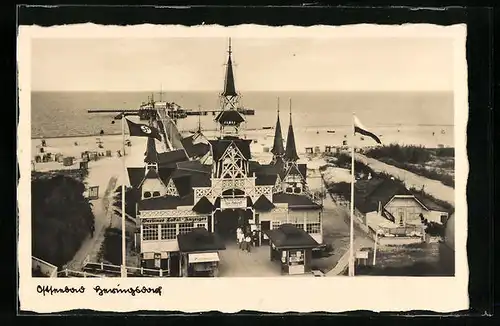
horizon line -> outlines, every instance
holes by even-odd
[[[403,93],[453,93],[454,89],[448,90],[375,90],[342,90],[337,90],[245,90],[238,92],[240,96],[244,96],[244,93],[259,92],[261,93],[266,92],[270,93],[275,92],[286,92],[291,93],[295,92],[328,93],[328,92],[335,93],[339,93],[341,92],[346,93],[350,92],[355,93]],[[36,90],[32,89],[30,92],[70,92],[77,93],[75,92],[112,93],[144,93],[142,92],[169,94],[167,93],[181,92],[190,93],[194,92],[221,93],[221,90],[200,89],[198,90],[170,90],[166,91],[161,89],[155,90]]]

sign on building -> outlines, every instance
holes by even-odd
[[[244,209],[246,208],[247,200],[244,196],[243,198],[221,198],[221,208],[222,210],[227,209],[240,209],[238,208]]]
[[[88,191],[89,195],[88,194],[89,199],[94,200],[99,198],[99,186],[91,186]]]
[[[145,224],[155,224],[160,223],[158,224],[169,223],[187,223],[194,222],[192,223],[201,222],[206,222],[206,217],[195,216],[193,217],[174,217],[152,218],[144,218],[140,221]]]

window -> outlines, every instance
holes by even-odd
[[[190,222],[191,223],[179,223],[179,234],[182,234],[190,232],[194,227],[194,223]]]
[[[151,196],[151,192],[147,191],[146,192],[145,191],[143,195],[144,197],[145,198],[150,198]]]
[[[299,229],[303,229],[302,230],[304,229],[304,224],[302,223],[290,223],[290,224]]]
[[[306,232],[309,233],[321,233],[321,224],[319,223],[307,223],[306,226]]]
[[[158,240],[158,225],[156,224],[148,224],[142,226],[143,238],[143,240]]]
[[[197,226],[195,227],[200,228],[206,228],[206,224],[204,223],[199,223],[195,225]]]
[[[281,226],[281,221],[272,221],[272,229],[276,229],[279,228],[280,224]]]
[[[154,197],[159,197],[160,196],[160,192],[158,191],[154,191],[152,195]]]
[[[164,240],[172,239],[176,239],[177,232],[176,231],[176,224],[161,224],[161,239]]]

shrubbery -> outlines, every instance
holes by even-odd
[[[94,217],[89,200],[84,197],[85,186],[83,182],[84,172],[69,172],[47,173],[36,172],[32,174],[32,246],[32,255],[59,267],[71,260],[94,225]]]
[[[425,177],[431,179],[440,181],[445,185],[452,187],[454,187],[454,177],[450,175],[445,174],[432,170],[428,170],[423,166],[435,157],[449,158],[454,156],[454,148],[441,148],[431,149],[420,146],[403,146],[395,144],[369,149],[365,154],[369,157],[377,159],[383,162],[411,172]],[[454,161],[447,161],[440,167],[445,168],[454,168]],[[415,165],[423,165],[420,167]]]

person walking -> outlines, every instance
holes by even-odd
[[[90,232],[91,238],[95,237],[94,236],[95,226],[93,225],[92,224]]]
[[[250,236],[248,233],[247,236],[245,238],[245,243],[246,249],[249,253],[251,250],[251,241],[252,241]]]

